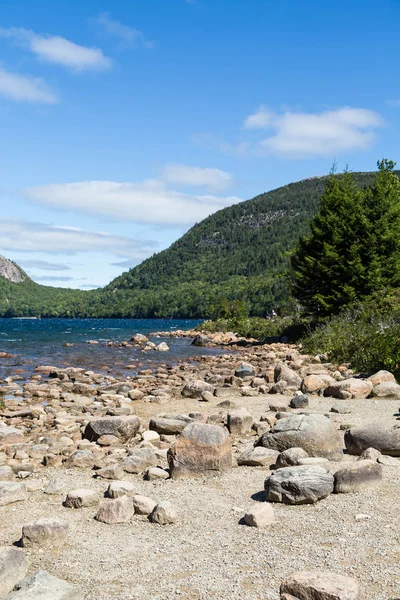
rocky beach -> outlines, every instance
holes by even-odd
[[[144,355],[162,353],[166,362],[130,371],[128,359],[122,376],[109,371],[38,364],[25,379],[13,372],[1,382],[0,437],[0,598],[58,600],[198,599],[291,600],[396,600],[400,593],[398,508],[400,475],[400,387],[391,373],[383,370],[369,377],[354,374],[348,366],[331,364],[326,356],[303,355],[300,347],[283,343],[264,344],[238,338],[233,334],[199,334],[194,331],[161,332],[148,337],[142,334],[117,342],[91,341],[93,347],[135,349]],[[191,359],[168,364],[169,339],[182,337],[193,342]],[[198,354],[203,348],[218,349],[218,353]]]

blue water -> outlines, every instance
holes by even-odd
[[[191,339],[181,338],[169,338],[165,339],[170,348],[170,352],[154,352],[142,353],[136,348],[108,348],[105,342],[128,340],[136,333],[148,334],[155,331],[190,330],[201,321],[189,320],[146,319],[0,319],[0,350],[15,355],[9,359],[0,359],[0,378],[17,374],[23,378],[31,374],[37,365],[50,365],[62,367],[75,366],[100,372],[109,372],[115,375],[122,374],[132,375],[135,371],[125,369],[126,365],[137,364],[137,370],[156,366],[161,363],[175,364],[180,360],[203,354],[215,354],[219,350],[191,347]],[[88,344],[89,339],[101,342],[95,345]],[[160,338],[150,338],[157,343],[162,342]],[[70,347],[63,345],[67,343],[74,345]]]

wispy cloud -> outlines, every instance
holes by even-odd
[[[153,48],[155,44],[153,41],[147,40],[141,30],[123,24],[119,21],[111,18],[110,12],[103,12],[93,20],[96,24],[101,26],[107,34],[117,37],[120,40],[122,47],[129,48],[137,45],[146,48]]]
[[[0,67],[0,95],[15,101],[20,102],[40,103],[53,104],[58,102],[57,96],[42,79],[14,73],[12,73]]]
[[[9,39],[14,43],[29,50],[38,58],[46,62],[62,66],[74,72],[80,72],[88,70],[104,70],[109,69],[112,65],[111,59],[105,56],[101,49],[88,47],[77,44],[65,38],[58,36],[45,36],[39,35],[30,30],[12,27],[13,28],[0,28],[0,37]]]
[[[48,276],[33,276],[32,278],[36,281],[57,281],[61,282],[74,281],[75,279],[74,277],[66,276],[56,276],[50,275]]]
[[[247,117],[244,122],[244,128],[251,129],[270,130],[272,134],[260,140],[255,148],[255,152],[270,154],[288,158],[304,158],[316,156],[328,156],[345,151],[367,150],[376,141],[376,130],[384,125],[383,119],[376,112],[367,109],[346,107],[317,113],[297,113],[288,111],[279,114],[262,107],[257,112]]]
[[[116,220],[129,220],[134,222],[170,225],[190,225],[200,220],[222,208],[241,201],[238,197],[233,196],[227,197],[208,195],[191,195],[169,189],[164,183],[153,179],[137,182],[90,181],[61,184],[53,184],[38,186],[24,190],[24,196],[34,202],[54,208],[69,210],[75,210],[82,213],[106,215]]]
[[[204,187],[214,191],[218,191],[226,189],[233,184],[233,177],[230,173],[214,168],[203,168],[194,166],[190,166],[178,164],[168,164],[162,169],[161,176],[166,183],[174,185],[183,186]]]
[[[149,240],[139,240],[128,237],[70,227],[55,226],[42,223],[13,219],[0,219],[0,251],[39,252],[48,252],[52,254],[74,254],[80,252],[109,252],[122,257],[136,257],[138,252],[146,249],[150,253],[158,246],[157,242]]]
[[[225,140],[220,139],[212,133],[207,132],[205,133],[196,134],[191,137],[192,143],[197,146],[204,146],[212,150],[216,150],[224,154],[237,157],[241,157],[249,154],[251,147],[251,143],[244,140],[240,140],[236,142],[228,142]]]
[[[32,269],[36,269],[48,271],[63,271],[70,270],[69,266],[65,264],[48,262],[48,261],[39,260],[31,259],[24,259],[17,261],[22,267]]]

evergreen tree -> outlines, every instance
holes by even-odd
[[[400,183],[398,178],[393,172],[394,162],[383,160],[378,163],[379,171],[372,186],[363,190],[356,187],[350,173],[338,176],[332,174],[326,187],[325,193],[321,199],[320,211],[311,222],[311,234],[300,239],[298,246],[291,258],[293,293],[309,314],[324,316],[336,313],[344,307],[382,288],[399,285],[400,279]]]

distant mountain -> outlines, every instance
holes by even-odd
[[[308,232],[310,220],[318,210],[320,198],[325,189],[326,177],[315,177],[288,185],[219,211],[197,224],[167,249],[155,255],[115,279],[103,289],[90,291],[71,290],[41,286],[33,282],[17,265],[5,259],[4,273],[0,271],[0,316],[29,316],[134,317],[139,318],[164,317],[203,318],[223,299],[239,299],[248,303],[252,315],[262,315],[272,308],[287,306],[290,301],[289,285],[286,276],[289,256],[300,236]],[[364,187],[372,183],[375,173],[354,173],[357,186]],[[16,283],[18,276],[23,278],[21,283]]]
[[[15,283],[21,283],[29,279],[25,272],[14,262],[0,255],[0,276],[9,281]]]

